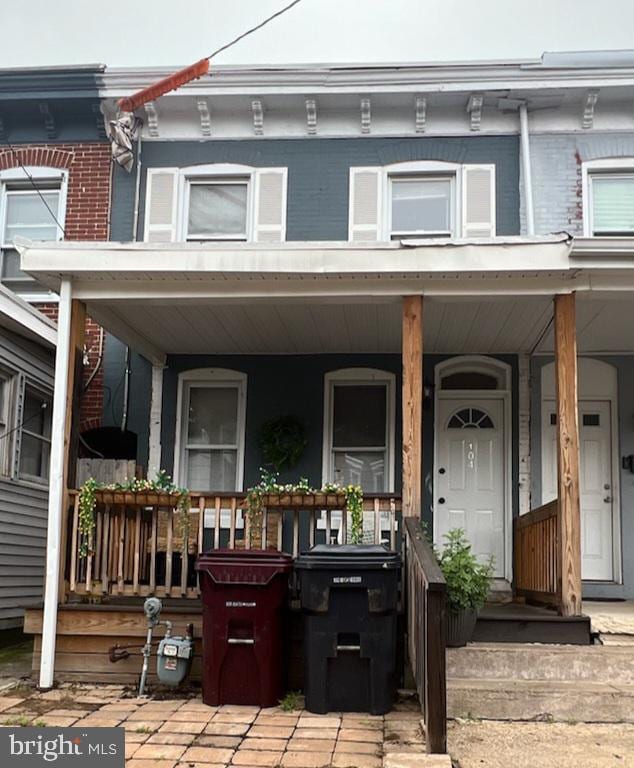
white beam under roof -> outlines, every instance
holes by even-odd
[[[4,286],[0,284],[0,325],[21,335],[39,342],[44,342],[47,346],[55,347],[57,343],[57,329],[54,323],[37,310]]]
[[[229,278],[251,281],[275,279],[328,279],[382,277],[390,278],[426,275],[447,276],[505,273],[515,276],[533,272],[564,272],[568,270],[571,239],[567,234],[540,238],[506,237],[487,239],[431,239],[416,241],[377,243],[323,242],[290,242],[278,244],[209,243],[177,243],[173,244],[73,242],[20,244],[22,269],[35,276],[55,291],[62,275],[83,283],[167,280],[187,282]]]

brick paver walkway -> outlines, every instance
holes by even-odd
[[[43,693],[34,692],[10,693],[0,699],[0,725],[74,726],[120,726],[126,730],[126,768],[194,768],[199,765],[208,768],[323,768],[414,768],[442,763],[430,762],[425,754],[418,705],[414,702],[399,703],[387,716],[373,716],[361,713],[315,715],[303,710],[287,712],[278,707],[267,709],[230,705],[211,707],[204,705],[199,697],[182,699],[141,700],[128,696],[120,686],[69,686]]]

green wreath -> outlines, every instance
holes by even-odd
[[[273,467],[276,472],[294,467],[299,460],[308,442],[306,437],[304,424],[295,416],[288,415],[270,419],[263,424],[259,432],[259,445],[265,463]]]

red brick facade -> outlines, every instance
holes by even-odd
[[[0,150],[0,170],[17,167],[21,165],[58,168],[68,170],[68,184],[64,227],[66,240],[107,240],[109,235],[111,175],[110,146],[103,142],[86,142],[82,143],[46,145],[20,145],[13,149]],[[103,367],[101,367],[82,396],[80,429],[84,431],[101,425],[103,406]],[[86,336],[85,347],[88,363],[84,366],[83,381],[85,386],[98,363],[100,350],[103,354],[101,327],[89,318],[86,323]],[[58,308],[55,303],[38,305],[38,309],[56,322]]]

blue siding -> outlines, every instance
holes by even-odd
[[[514,235],[520,233],[518,137],[514,136],[474,136],[468,137],[426,138],[299,139],[279,140],[231,140],[196,142],[146,142],[142,149],[143,171],[139,233],[141,237],[144,212],[145,174],[148,167],[180,167],[208,163],[240,163],[259,167],[288,166],[288,186],[287,239],[291,241],[348,240],[348,198],[349,168],[353,166],[382,165],[411,160],[438,160],[462,163],[496,163],[497,231],[498,235]],[[112,240],[131,240],[134,188],[134,175],[116,168],[113,182]]]
[[[373,367],[396,374],[396,450],[395,465],[396,491],[400,493],[402,465],[401,444],[401,356],[397,354],[329,355],[269,356],[172,356],[168,357],[163,389],[162,446],[162,465],[169,473],[173,469],[178,375],[182,371],[205,367],[223,367],[247,374],[246,450],[245,455],[245,488],[259,481],[261,461],[257,439],[258,432],[263,422],[276,416],[291,414],[303,420],[308,438],[308,444],[298,465],[280,479],[287,483],[305,475],[312,484],[320,485],[322,476],[322,457],[324,377],[327,372],[350,367]],[[423,439],[423,518],[432,523],[433,471],[433,441],[434,407],[433,401],[425,403]],[[518,424],[517,399],[518,377],[517,357],[513,355],[495,356],[512,366],[513,434],[512,481],[513,491],[513,513],[518,514],[518,453],[517,446]],[[430,355],[424,357],[424,377],[427,382],[434,382],[435,366],[449,357],[444,355]]]

